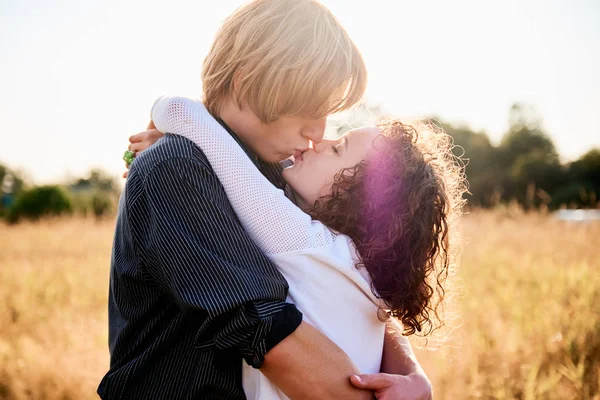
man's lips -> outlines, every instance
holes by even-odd
[[[295,150],[293,156],[295,161],[300,160],[302,160],[303,155],[303,151],[297,150]]]

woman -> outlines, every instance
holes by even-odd
[[[210,162],[243,226],[257,244],[272,260],[289,283],[289,299],[304,313],[304,319],[318,328],[343,349],[364,374],[380,371],[386,317],[392,316],[401,322],[407,335],[426,329],[427,334],[433,329],[432,312],[437,318],[437,308],[444,295],[442,284],[447,274],[451,258],[448,247],[450,218],[461,210],[464,181],[461,170],[450,150],[450,141],[448,135],[420,132],[395,120],[376,128],[367,128],[351,131],[334,141],[325,141],[296,159],[294,165],[284,170],[283,177],[294,192],[295,204],[261,174],[235,141],[208,112],[202,103],[183,98],[159,98],[153,107],[152,118],[157,130],[185,136],[201,148]],[[243,385],[248,399],[287,398],[259,372],[243,364]]]

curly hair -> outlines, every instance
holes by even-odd
[[[408,125],[394,119],[378,125],[382,133],[375,139],[373,152],[363,161],[351,168],[345,169],[336,174],[331,193],[318,199],[310,212],[311,216],[336,231],[351,237],[361,260],[359,267],[366,268],[371,277],[373,293],[385,301],[389,309],[388,313],[402,322],[404,335],[412,335],[425,329],[424,336],[444,325],[437,310],[443,302],[445,294],[443,285],[453,261],[453,253],[450,248],[453,221],[461,212],[466,184],[462,164],[452,153],[453,142],[451,137],[431,124]],[[439,324],[434,324],[432,312]]]

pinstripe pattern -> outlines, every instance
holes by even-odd
[[[260,366],[267,351],[296,328],[301,321],[301,313],[293,306],[284,302],[289,287],[276,268],[248,237],[241,227],[224,191],[201,150],[184,137],[168,135],[140,155],[132,165],[126,186],[121,197],[112,254],[109,300],[109,344],[112,365],[97,389],[102,399],[244,399],[241,383],[241,357],[253,366]],[[250,154],[263,173],[276,185],[282,188],[281,166],[262,163]]]

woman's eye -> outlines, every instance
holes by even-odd
[[[338,154],[338,151],[337,146],[332,146],[332,150],[337,154]]]

